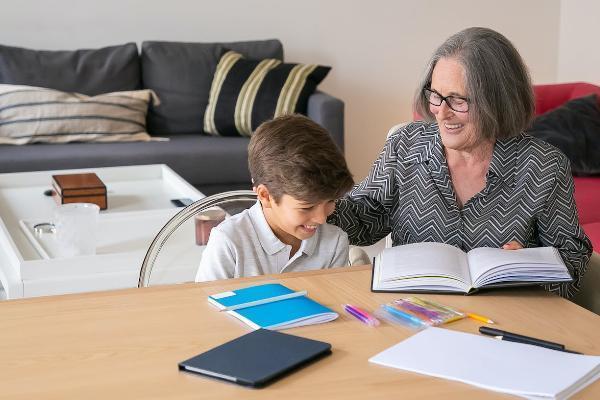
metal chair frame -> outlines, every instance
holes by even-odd
[[[239,190],[215,194],[199,200],[191,204],[184,208],[172,217],[161,229],[155,237],[147,251],[140,270],[138,283],[138,287],[147,287],[149,283],[154,264],[160,252],[164,245],[173,233],[184,223],[192,217],[205,209],[217,206],[224,208],[227,213],[229,211],[223,204],[232,203],[234,207],[236,201],[252,201],[257,199],[256,193],[250,190]]]

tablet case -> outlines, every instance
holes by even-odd
[[[309,362],[331,353],[331,344],[274,331],[259,329],[184,361],[179,363],[179,369],[212,377],[236,383],[245,386],[260,387]]]

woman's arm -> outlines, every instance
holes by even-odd
[[[546,286],[547,289],[556,292],[562,297],[571,298],[579,290],[592,250],[591,243],[580,226],[573,195],[574,189],[573,180],[568,159],[563,156],[558,159],[559,168],[553,188],[548,198],[543,212],[538,218],[537,224],[539,239],[542,245],[556,247],[573,278],[572,282],[560,284],[550,284]]]
[[[343,198],[337,201],[334,214],[327,221],[338,226],[348,233],[350,244],[363,246],[373,244],[390,233],[390,211],[397,196],[396,192],[397,154],[394,143],[399,140],[398,135],[401,133],[396,133],[387,140],[383,150],[371,168],[368,176],[358,184]]]

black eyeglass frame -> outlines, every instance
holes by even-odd
[[[470,105],[470,99],[466,97],[450,95],[451,96],[443,96],[436,91],[429,88],[424,88],[423,93],[425,97],[430,104],[434,106],[440,106],[445,101],[449,108],[456,112],[465,113],[469,111]],[[467,110],[457,110],[451,105],[452,99],[459,99],[465,101],[467,105]],[[431,94],[435,94],[441,98],[439,104],[436,104],[431,101]]]

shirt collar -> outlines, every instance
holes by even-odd
[[[249,214],[260,242],[263,248],[269,255],[273,255],[282,250],[286,247],[286,244],[279,240],[270,227],[265,217],[260,201],[257,201],[249,210]],[[308,239],[302,241],[299,251],[297,252],[306,254],[310,256],[315,252],[319,238],[321,229],[319,227],[314,235]]]
[[[487,176],[488,179],[498,179],[503,181],[508,185],[512,186],[515,180],[517,159],[518,155],[518,146],[523,136],[522,134],[518,136],[506,139],[502,139],[496,140]]]
[[[405,158],[402,162],[414,164],[419,163],[427,163],[433,160],[438,166],[442,164],[444,159],[443,150],[436,123],[427,124],[425,130],[418,136],[413,144],[408,150]]]
[[[439,129],[437,123],[432,123],[427,126],[425,130],[416,140],[414,144],[408,151],[404,162],[411,163],[427,163],[431,171],[440,171],[446,164],[445,154],[439,133]],[[488,173],[488,179],[497,179],[505,181],[507,184],[512,185],[515,179],[518,150],[519,143],[523,136],[522,134],[516,137],[505,139],[497,140],[494,146],[493,154]]]

